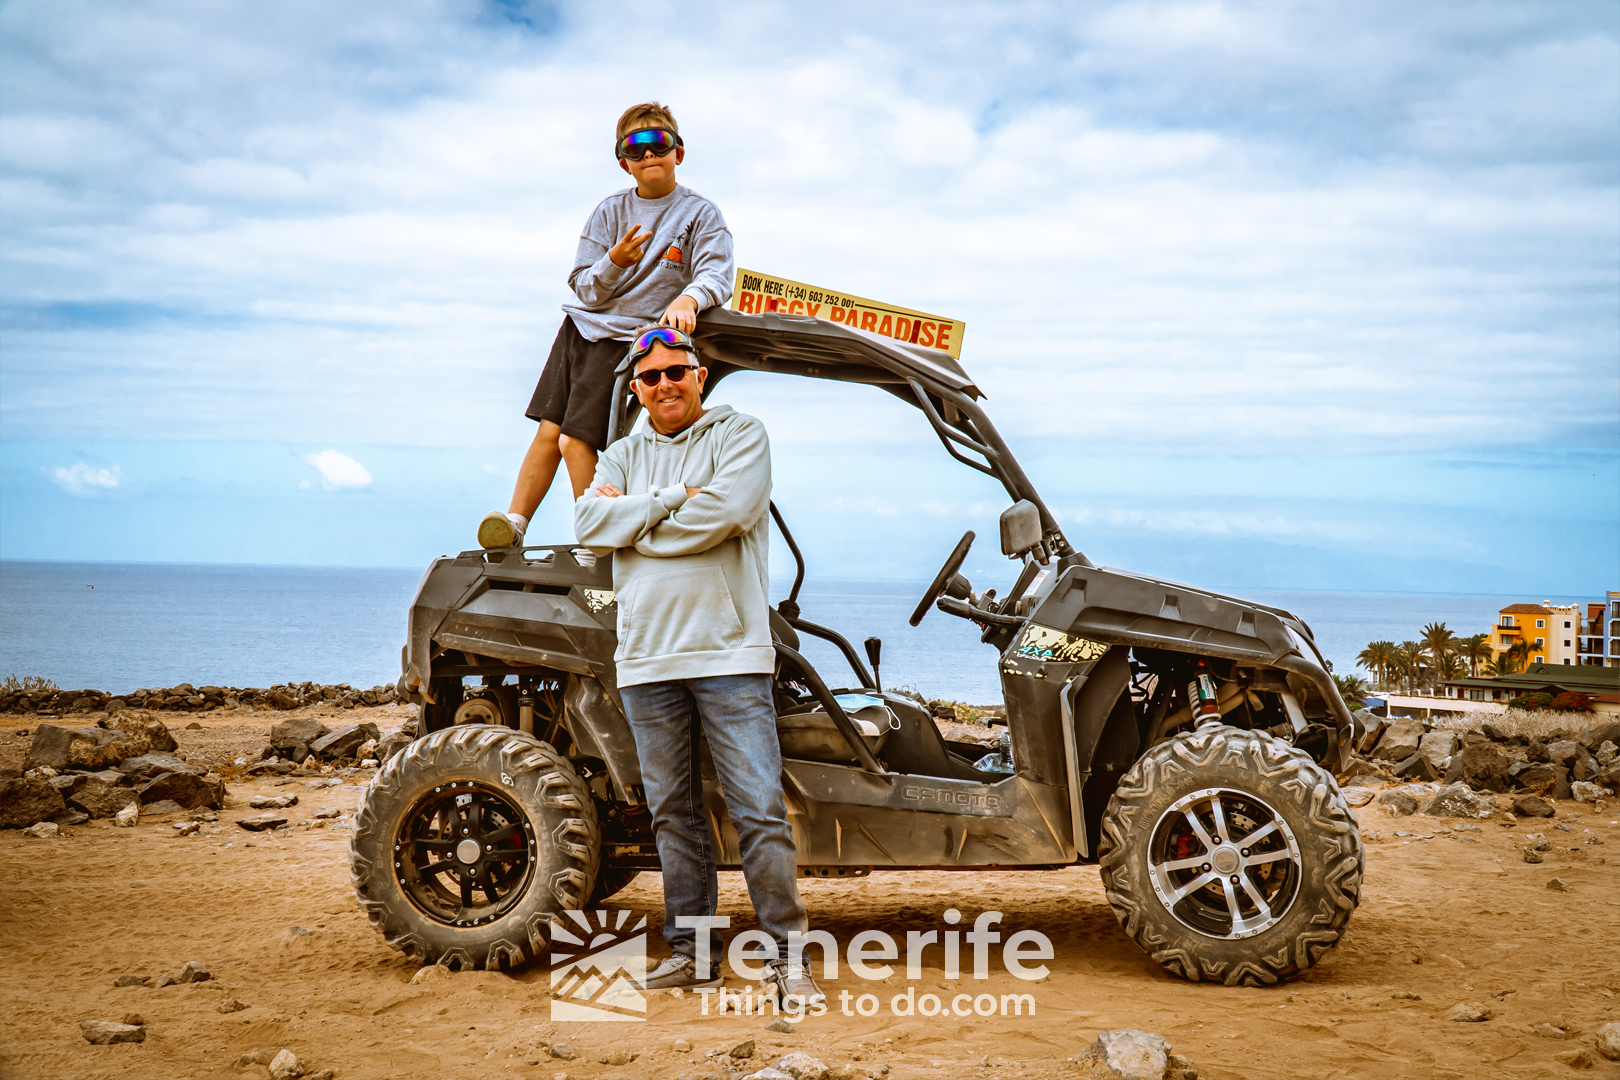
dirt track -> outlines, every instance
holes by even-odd
[[[1189,984],[1164,974],[1123,935],[1105,901],[1094,868],[999,874],[903,873],[803,883],[814,926],[847,943],[859,930],[941,930],[943,909],[1002,911],[1001,931],[1041,930],[1057,950],[1046,982],[1019,983],[994,963],[989,981],[946,982],[933,949],[918,983],[905,982],[902,959],[887,982],[867,983],[845,970],[830,984],[834,1011],[785,1035],[766,1031],[760,1016],[700,1017],[697,998],[653,995],[645,1024],[552,1023],[545,973],[461,973],[413,986],[414,965],[386,947],[357,910],[347,880],[344,828],[294,829],[282,838],[236,828],[253,793],[298,793],[294,826],[325,805],[352,809],[361,789],[354,783],[317,791],[267,780],[232,781],[230,806],[203,835],[182,840],[164,819],[117,831],[95,821],[52,841],[0,832],[0,941],[0,1078],[265,1077],[264,1067],[232,1068],[244,1051],[288,1046],[312,1069],[335,1068],[339,1077],[666,1077],[707,1075],[719,1067],[705,1052],[758,1039],[750,1071],[793,1049],[890,1077],[1062,1077],[1075,1071],[1064,1062],[1102,1030],[1128,1026],[1162,1033],[1209,1078],[1620,1076],[1620,1062],[1575,1073],[1554,1055],[1591,1043],[1597,1025],[1620,1018],[1620,813],[1560,802],[1553,822],[1481,823],[1477,834],[1445,831],[1463,822],[1358,811],[1370,842],[1364,898],[1344,942],[1304,979],[1272,989]],[[838,1015],[838,991],[878,994],[884,1002],[912,984],[920,994],[1032,992],[1037,1016],[960,1019]],[[183,753],[257,747],[277,714],[205,714],[203,732],[175,729]],[[117,1018],[137,1011],[150,1027],[145,1043],[95,1047],[79,1037],[79,1020]],[[191,986],[114,988],[118,974],[176,972],[190,959],[206,960],[216,981]],[[610,903],[649,916],[653,954],[661,955],[658,878],[645,874]],[[722,874],[722,907],[738,930],[753,926],[740,874]],[[1498,1015],[1486,1023],[1447,1022],[1444,1014],[1462,1000],[1487,1003]],[[0,718],[0,756],[17,763],[27,741],[11,737],[24,718]],[[1525,832],[1543,832],[1556,846],[1538,866],[1519,856]],[[1529,1027],[1546,1021],[1573,1029],[1570,1042],[1533,1036]],[[633,1064],[608,1067],[596,1059],[620,1048],[640,1052]],[[552,1060],[543,1047],[563,1041],[579,1050],[575,1061]],[[224,1015],[216,1006],[230,996],[250,1006]],[[367,710],[365,718],[398,724],[393,710]],[[683,1035],[695,1048],[680,1054],[670,1048]],[[1582,844],[1588,827],[1603,844]],[[1556,875],[1570,891],[1546,888]]]

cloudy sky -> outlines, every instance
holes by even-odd
[[[1620,586],[1620,6],[1603,3],[1225,3],[806,5],[193,3],[0,3],[0,550],[4,558],[412,565],[471,545],[478,516],[504,504],[532,426],[521,415],[558,321],[576,236],[594,203],[625,183],[608,149],[619,111],[646,98],[671,105],[690,149],[679,178],[723,207],[744,266],[966,320],[963,362],[1074,543],[1100,561],[1213,585],[1582,594]],[[868,389],[738,376],[721,397],[767,420],[775,444],[776,495],[820,576],[927,577],[966,527],[992,542],[1003,494],[947,459],[917,412]],[[568,540],[566,495],[558,486],[530,536]]]

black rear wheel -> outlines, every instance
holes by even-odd
[[[585,907],[598,870],[600,835],[591,794],[568,760],[535,737],[497,726],[457,725],[418,740],[386,762],[360,800],[350,843],[351,873],[362,908],[390,945],[421,961],[459,968],[519,967],[547,949],[546,928],[555,912]]]

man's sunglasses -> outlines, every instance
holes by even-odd
[[[676,364],[660,369],[648,369],[634,374],[632,378],[639,381],[646,387],[650,389],[658,386],[662,378],[667,377],[671,384],[678,384],[684,381],[688,373],[698,369],[698,365]]]
[[[683,145],[679,135],[669,130],[658,128],[635,130],[617,140],[616,153],[619,158],[640,161],[649,151],[658,157],[664,157],[678,147]]]

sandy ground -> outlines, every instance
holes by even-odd
[[[813,924],[846,942],[861,929],[940,930],[943,909],[1003,911],[1002,930],[1035,929],[1051,936],[1057,953],[1045,982],[1019,983],[994,962],[988,981],[947,982],[931,949],[920,981],[864,982],[845,967],[828,988],[835,1007],[784,1035],[765,1030],[761,1016],[702,1016],[695,996],[652,995],[646,1023],[552,1023],[546,973],[459,973],[415,986],[411,962],[387,948],[357,910],[347,878],[344,827],[297,828],[323,806],[353,809],[364,777],[314,791],[308,781],[233,780],[228,808],[202,835],[181,839],[164,819],[117,831],[94,821],[52,841],[0,832],[0,1069],[3,1078],[265,1077],[265,1067],[232,1068],[246,1050],[289,1047],[312,1069],[335,1068],[338,1077],[698,1077],[717,1070],[707,1052],[756,1038],[754,1069],[794,1049],[891,1078],[1073,1076],[1065,1061],[1103,1030],[1130,1026],[1162,1033],[1207,1078],[1620,1076],[1620,1062],[1576,1073],[1554,1055],[1592,1042],[1596,1027],[1620,1017],[1620,813],[1560,802],[1554,821],[1479,824],[1479,832],[1449,831],[1465,823],[1360,810],[1363,832],[1372,833],[1363,901],[1344,942],[1305,978],[1271,989],[1190,984],[1165,974],[1125,937],[1106,904],[1095,868],[1002,874],[896,873],[802,883]],[[911,984],[921,994],[1032,992],[1036,1016],[964,1018],[839,1015],[838,992],[877,993],[884,1002]],[[183,754],[224,761],[258,749],[279,713],[205,713],[201,732],[173,723]],[[233,825],[254,793],[298,793],[288,836],[253,835]],[[82,1040],[77,1023],[135,1012],[149,1025],[145,1043],[97,1047]],[[649,917],[654,955],[661,955],[659,879],[646,875],[609,903]],[[190,959],[205,960],[216,980],[190,986],[115,988],[118,974],[176,972]],[[754,925],[740,874],[722,874],[722,909],[740,930]],[[0,760],[18,763],[28,744],[14,734],[28,719],[0,717]],[[1486,1023],[1450,1023],[1444,1015],[1460,1001],[1484,1002],[1498,1014]],[[1524,864],[1519,849],[1537,831],[1555,844],[1542,865]],[[405,710],[377,709],[342,714],[395,727]],[[1532,1025],[1568,1026],[1570,1042],[1534,1036]],[[599,1065],[598,1058],[620,1049],[640,1053],[630,1065]],[[579,1051],[574,1061],[552,1060],[545,1047],[566,1041]],[[237,1013],[217,1011],[227,996],[249,1005]],[[1558,876],[1570,891],[1548,890]]]

